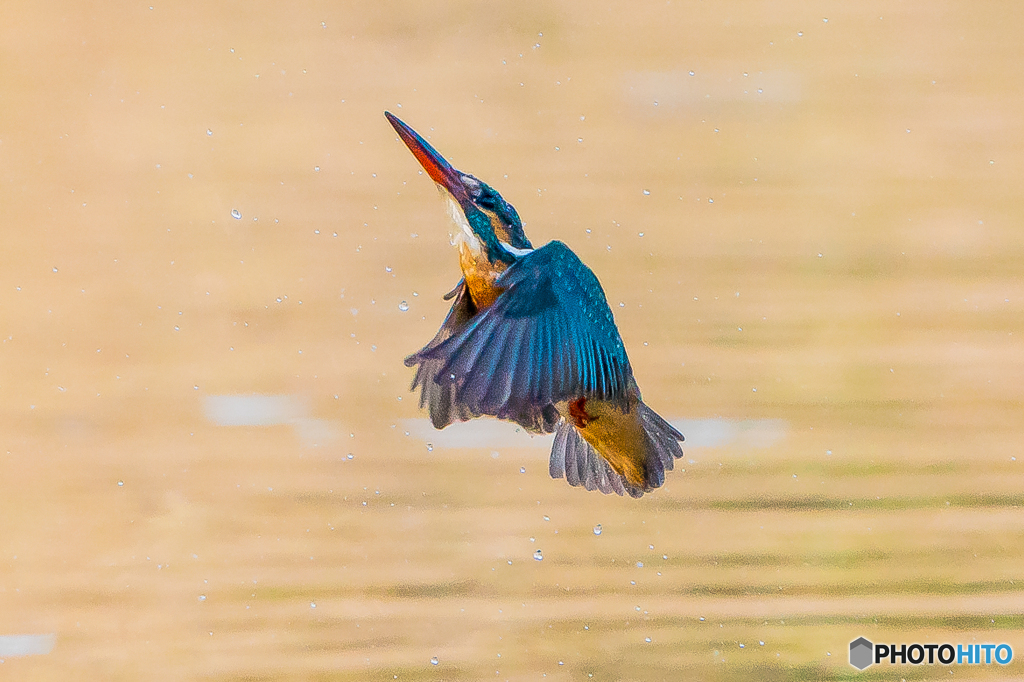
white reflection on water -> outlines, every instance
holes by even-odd
[[[291,425],[304,445],[314,447],[330,444],[340,437],[341,430],[339,425],[328,420],[312,418],[308,416],[308,408],[305,400],[297,396],[289,395],[251,395],[225,395],[207,396],[204,400],[204,412],[207,419],[218,426],[260,426]]]
[[[309,417],[306,403],[301,397],[290,395],[208,395],[204,401],[205,417],[218,426],[258,426],[291,425],[304,445],[313,447],[330,444],[339,438],[342,428],[335,422]],[[486,418],[456,423],[440,431],[435,429],[427,418],[403,420],[403,426],[410,436],[421,439],[433,446],[452,448],[533,448],[550,449],[553,435],[533,436],[515,424]],[[670,421],[685,437],[684,450],[730,446],[745,448],[765,448],[773,445],[785,437],[788,426],[783,419],[751,419],[741,420],[717,418],[675,419]]]
[[[403,421],[403,427],[410,435],[440,447],[455,448],[537,448],[550,449],[553,436],[533,436],[513,423],[483,418],[465,422],[455,423],[442,430],[435,430],[428,419],[411,419]],[[751,448],[765,448],[773,445],[785,437],[788,427],[786,421],[778,419],[756,419],[740,420],[716,418],[701,419],[674,419],[670,422],[685,436],[684,449],[723,447],[727,445]]]
[[[44,634],[0,635],[0,657],[13,657],[49,654],[54,647],[56,638],[54,633]]]
[[[709,419],[675,419],[670,422],[687,438],[683,446],[692,448],[699,447],[707,448],[731,445],[749,448],[765,448],[770,447],[784,438],[788,429],[787,421],[779,419],[750,419],[740,420],[707,418]]]
[[[270,426],[290,423],[295,419],[305,418],[307,411],[306,403],[295,396],[285,395],[216,395],[206,397],[204,403],[205,414],[208,420],[219,426]]]

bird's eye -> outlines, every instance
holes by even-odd
[[[496,210],[496,204],[495,197],[490,193],[484,191],[477,200],[478,205],[489,210],[494,211]]]

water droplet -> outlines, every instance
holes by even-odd
[[[198,600],[201,601],[201,602],[206,600],[207,599],[206,595],[199,595]]]
[[[52,270],[55,273],[59,272],[57,267],[53,267]]]
[[[311,609],[315,609],[316,607],[316,603],[311,601],[310,606]]]
[[[543,518],[544,521],[550,521],[550,519],[548,515],[544,515]]]
[[[207,131],[206,131],[208,136],[212,136],[213,132],[211,129],[207,129]]]
[[[636,561],[636,567],[639,568],[643,568],[644,566],[643,562],[638,561],[637,563]]]
[[[602,525],[598,524],[593,527],[593,534],[596,536],[600,536],[602,533]]]
[[[428,451],[432,451],[433,450],[433,446],[432,443],[427,443],[426,446]]]
[[[430,658],[430,663],[435,666],[439,664],[439,660],[438,657],[435,656]]]
[[[315,166],[314,169],[315,172],[320,172],[320,168],[319,166]]]
[[[647,643],[651,643],[652,641],[651,637],[645,637],[645,642]]]
[[[123,487],[124,483],[123,480],[119,480],[117,483],[117,484],[119,487]]]
[[[347,459],[350,460],[354,459],[354,455],[350,453],[348,454],[347,455]]]
[[[525,466],[520,468],[520,473],[523,474],[527,473],[526,472]]]
[[[533,554],[534,559],[538,561],[542,561],[543,559],[542,551],[538,548]]]
[[[691,70],[690,72],[689,70],[689,75],[692,76],[696,75],[695,74],[695,72]]]
[[[644,189],[642,190],[644,195],[650,195],[650,190],[646,189]]]
[[[409,310],[409,306],[407,302],[407,301],[404,300],[399,303],[398,308],[399,310],[404,312]]]
[[[231,216],[235,219],[241,219],[242,216],[240,212],[236,209],[232,209],[231,212]]]

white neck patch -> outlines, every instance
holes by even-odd
[[[514,247],[507,243],[499,240],[499,245],[505,250],[512,255],[517,257],[521,257],[533,252],[534,249],[531,248],[521,249]]]

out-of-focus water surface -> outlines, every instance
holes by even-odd
[[[617,680],[1016,677],[1024,673],[1024,273],[1022,8],[1008,3],[536,3],[192,4],[7,2],[0,37],[0,678],[23,679]],[[408,388],[412,373],[401,361],[433,336],[458,273],[443,205],[381,113],[388,108],[421,132],[458,167],[494,185],[518,209],[535,244],[561,238],[601,277],[647,402],[692,437],[664,488],[639,500],[602,496],[548,478],[545,444],[488,421],[433,433]],[[848,644],[859,635],[876,642],[1010,643],[1018,654],[1009,666],[849,667]]]

